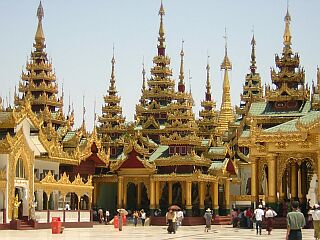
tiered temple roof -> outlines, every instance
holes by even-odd
[[[195,121],[195,117],[192,111],[192,107],[193,101],[191,94],[185,91],[184,72],[184,53],[183,46],[180,55],[181,59],[179,81],[178,90],[175,94],[175,101],[169,105],[168,122],[166,125],[166,136],[160,136],[161,144],[165,145],[169,145],[169,154],[178,154],[185,155],[193,150],[194,146],[200,145],[200,138],[196,134],[198,130],[198,127]]]
[[[216,128],[218,125],[218,113],[215,108],[216,108],[216,103],[212,98],[211,88],[210,77],[210,66],[208,61],[206,68],[207,75],[206,84],[205,100],[201,101],[201,105],[202,109],[199,113],[200,119],[198,122],[199,129],[198,136],[202,137],[206,139],[210,139],[216,135]]]
[[[153,59],[154,66],[151,70],[151,78],[147,82],[147,88],[143,90],[142,97],[141,97],[145,102],[141,103],[136,106],[136,116],[135,116],[138,126],[135,128],[142,131],[143,135],[148,136],[156,142],[159,143],[159,136],[163,131],[168,120],[169,105],[171,104],[175,96],[175,90],[174,92],[175,83],[173,79],[171,79],[172,73],[171,69],[169,67],[170,63],[170,59],[165,52],[166,48],[165,45],[165,35],[163,23],[163,17],[165,13],[162,3],[159,11],[160,19],[160,24],[158,42],[158,54]]]
[[[294,55],[291,46],[292,42],[291,41],[290,25],[291,17],[288,10],[285,17],[285,29],[283,37],[283,43],[284,45],[282,55],[280,58],[277,54],[275,57],[275,61],[276,65],[279,70],[278,72],[274,69],[271,70],[271,76],[272,82],[275,86],[275,89],[270,88],[270,86],[266,86],[266,100],[272,104],[274,109],[281,111],[284,109],[298,110],[309,98],[310,94],[308,87],[309,86],[305,86],[305,72],[303,68],[300,68],[300,56],[296,53]]]
[[[243,103],[247,103],[250,101],[259,101],[263,100],[263,92],[261,84],[261,79],[260,74],[256,72],[257,67],[256,66],[256,57],[255,48],[256,42],[253,34],[253,36],[251,42],[252,47],[251,56],[251,64],[250,68],[251,72],[246,75],[245,83],[243,87],[243,92],[241,95],[241,100]]]
[[[111,61],[112,67],[109,89],[108,88],[108,94],[104,98],[104,105],[102,108],[102,115],[99,119],[100,125],[98,128],[98,131],[101,136],[103,144],[106,148],[110,147],[110,151],[111,157],[115,157],[121,153],[123,148],[124,143],[122,137],[125,132],[126,132],[126,128],[124,124],[125,120],[122,114],[122,108],[120,105],[121,98],[117,95],[118,91],[116,90],[115,79],[115,60],[114,53]]]
[[[48,59],[47,54],[44,50],[46,46],[42,25],[42,20],[44,16],[43,8],[40,1],[39,6],[37,10],[38,24],[35,36],[35,42],[32,46],[36,49],[31,54],[30,60],[26,63],[26,72],[22,72],[21,80],[19,84],[19,91],[22,95],[15,94],[15,103],[17,106],[21,106],[25,105],[26,98],[30,102],[32,110],[33,111],[39,114],[43,117],[45,124],[50,122],[56,130],[61,126],[69,125],[73,125],[73,115],[68,117],[69,121],[66,120],[63,113],[63,93],[59,99],[58,94],[58,85],[56,82],[56,76],[52,69],[52,63]]]

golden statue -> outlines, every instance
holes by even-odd
[[[14,199],[13,208],[13,220],[19,219],[18,218],[18,210],[21,203],[18,199],[18,195],[16,195]]]

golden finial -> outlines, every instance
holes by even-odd
[[[115,89],[115,64],[114,49],[114,43],[113,45],[113,54],[111,62],[112,64],[112,69],[111,74],[110,85],[109,89],[110,91],[114,91]]]
[[[163,15],[165,15],[165,13],[162,1],[161,0],[161,5],[159,10],[159,14],[162,18]]]
[[[207,58],[207,64],[206,69],[207,73],[206,86],[206,94],[211,94],[211,90],[210,77],[210,70],[209,59],[210,57],[208,53]]]
[[[44,12],[41,1],[40,1],[37,11],[37,16],[39,20],[40,22],[44,16]]]
[[[179,78],[180,82],[179,80],[179,85],[183,85],[184,83],[184,58],[183,60],[184,56],[184,51],[183,47],[184,45],[184,41],[182,38],[182,47],[180,53],[181,60],[180,65],[180,73]]]
[[[223,37],[225,40],[225,54],[224,59],[221,65],[221,70],[223,69],[227,70],[231,70],[232,68],[231,62],[230,61],[228,57],[227,50],[227,32],[225,27],[225,35]]]
[[[165,44],[164,46],[165,39],[164,34],[165,36],[163,22],[163,17],[165,14],[165,13],[162,1],[161,0],[161,4],[159,12],[160,18],[159,36],[158,39],[159,43],[158,48],[158,55],[165,56]]]
[[[143,58],[142,67],[143,67],[142,71],[143,81],[142,87],[142,91],[144,91],[146,87],[145,82],[145,73],[146,75],[144,60],[144,56]]]
[[[291,45],[291,41],[292,35],[291,37],[290,27],[291,17],[289,13],[289,2],[287,2],[287,10],[285,18],[284,17],[285,23],[285,29],[283,37],[284,41],[284,45],[286,46],[290,46]]]
[[[82,123],[82,129],[85,130],[85,115],[86,111],[85,104],[85,94],[83,94],[83,103],[82,101],[83,107],[83,111],[82,116],[83,114],[82,118],[83,116]]]
[[[44,35],[42,27],[42,20],[44,16],[44,12],[41,1],[40,2],[37,10],[38,24],[38,25],[35,37],[36,44],[40,44],[42,45],[44,41],[45,38]]]
[[[252,73],[255,74],[256,68],[256,63],[255,48],[256,43],[254,35],[254,31],[253,33],[251,43],[252,47],[251,56],[251,64],[250,68]]]
[[[317,84],[318,90],[320,93],[320,71],[318,65],[317,67]]]

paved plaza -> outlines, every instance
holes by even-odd
[[[275,229],[270,237],[264,230],[262,236],[256,236],[255,231],[246,229],[235,229],[230,226],[213,226],[212,230],[208,233],[204,232],[204,226],[184,226],[179,229],[176,234],[170,234],[166,233],[166,227],[156,226],[136,227],[130,226],[124,227],[122,232],[115,230],[113,226],[99,225],[95,225],[94,228],[85,228],[77,229],[73,228],[65,229],[64,233],[60,235],[52,235],[50,229],[42,230],[31,230],[27,231],[7,230],[0,231],[0,240],[42,240],[46,239],[55,240],[75,240],[79,239],[84,240],[91,239],[89,240],[112,239],[134,239],[163,240],[186,239],[217,239],[221,240],[248,239],[258,239],[262,240],[267,239],[276,240],[285,239],[286,230],[282,229]],[[313,230],[303,230],[303,240],[313,240]]]

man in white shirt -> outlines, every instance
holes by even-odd
[[[309,211],[310,212],[308,213],[312,215],[314,230],[314,235],[315,239],[320,239],[320,206],[317,204],[315,204],[313,209]]]
[[[267,227],[268,235],[270,235],[273,228],[273,224],[274,218],[275,216],[276,218],[277,214],[271,207],[267,207],[266,210],[265,216],[267,224]]]
[[[109,210],[106,210],[106,216],[105,221],[107,225],[109,221],[110,214]]]
[[[183,211],[181,210],[180,209],[177,213],[177,218],[176,229],[178,229],[178,226],[182,226],[182,221],[184,217]]]
[[[261,236],[262,226],[262,222],[264,214],[264,212],[262,208],[262,205],[259,205],[257,210],[256,208],[254,212],[254,217],[256,221],[256,233],[258,236],[258,231]]]

